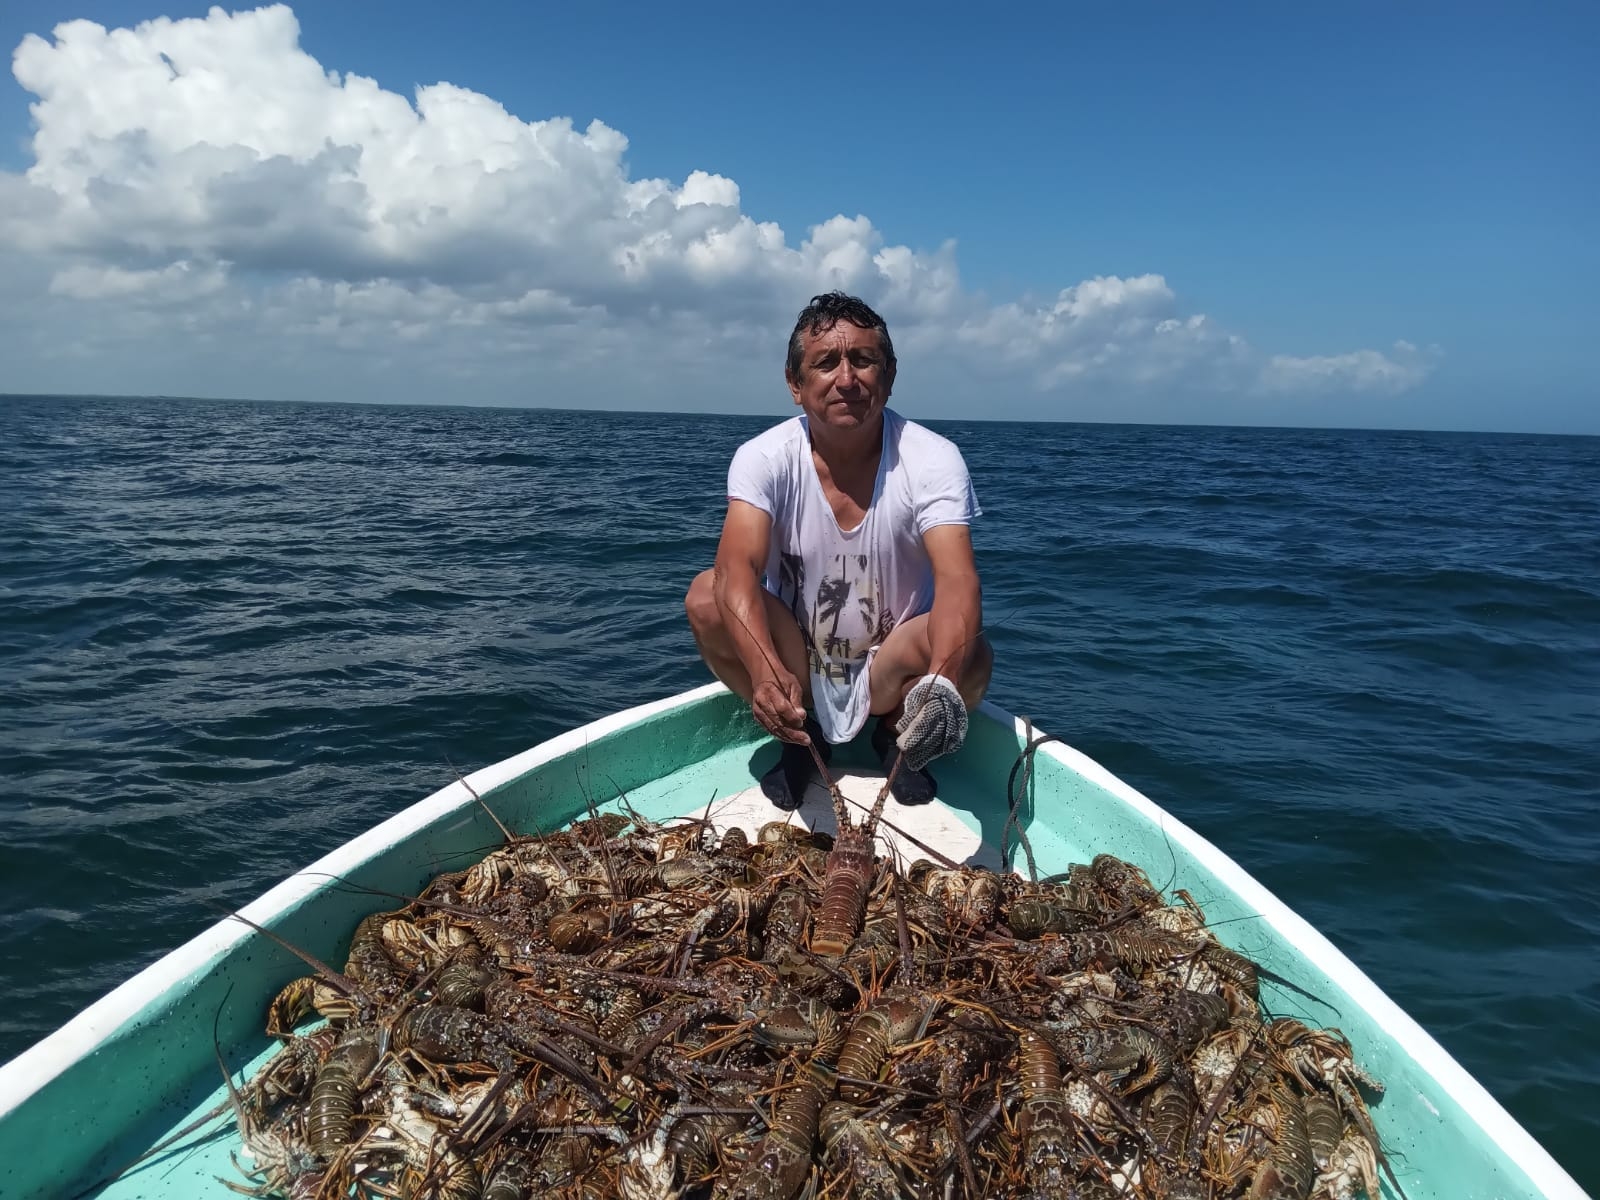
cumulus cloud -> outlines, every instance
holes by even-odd
[[[1370,349],[1338,355],[1300,357],[1276,355],[1267,360],[1261,374],[1262,385],[1268,391],[1297,392],[1357,391],[1397,394],[1415,387],[1427,377],[1439,355],[1437,346],[1423,350],[1404,340],[1396,341],[1387,355]]]
[[[1249,353],[1241,338],[1221,331],[1203,315],[1180,316],[1176,296],[1162,276],[1149,274],[1133,278],[1097,277],[1062,290],[1052,303],[1032,306],[1005,304],[972,314],[956,330],[957,341],[1037,370],[1045,386],[1085,377],[1112,375],[1143,385],[1180,379],[1199,386],[1223,386],[1237,382],[1249,366]]]
[[[280,6],[111,30],[80,20],[23,40],[14,53],[14,76],[34,97],[33,161],[22,177],[0,173],[0,242],[53,267],[48,293],[58,302],[190,310],[189,320],[353,350],[411,342],[473,347],[471,361],[537,352],[591,359],[597,347],[625,355],[653,336],[653,354],[693,333],[701,343],[783,333],[802,299],[829,286],[857,292],[881,307],[901,340],[972,371],[1009,374],[1038,388],[1068,390],[1085,381],[1134,389],[1177,384],[1199,389],[1399,391],[1418,384],[1433,358],[1407,346],[1314,358],[1266,357],[1201,314],[1187,313],[1163,276],[1097,277],[1068,285],[1051,299],[996,303],[963,287],[953,241],[930,251],[890,244],[866,216],[831,216],[794,240],[777,224],[745,214],[735,181],[697,170],[680,182],[629,177],[626,136],[597,120],[580,129],[564,117],[525,121],[489,97],[445,82],[417,88],[410,99],[361,76],[327,69],[302,49],[293,11]]]

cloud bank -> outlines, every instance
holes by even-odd
[[[80,20],[23,40],[14,53],[14,77],[34,97],[33,163],[23,175],[0,173],[0,246],[17,279],[47,277],[42,295],[14,282],[1,299],[43,356],[126,353],[130,342],[179,332],[192,352],[247,343],[265,358],[342,353],[397,367],[424,350],[430,367],[468,380],[529,369],[616,389],[663,377],[719,383],[706,358],[781,340],[806,297],[833,286],[863,295],[885,314],[899,343],[960,376],[1071,397],[1089,388],[1131,394],[1153,389],[1270,394],[1406,391],[1426,378],[1433,356],[1408,345],[1311,357],[1269,356],[1182,304],[1162,275],[1082,279],[1047,299],[998,303],[962,285],[953,242],[929,251],[891,244],[866,216],[834,215],[797,238],[744,212],[734,180],[696,170],[681,182],[629,177],[626,136],[596,120],[580,130],[565,118],[524,121],[487,96],[443,82],[418,88],[411,100],[361,76],[328,70],[302,49],[294,13],[282,6],[111,30]]]

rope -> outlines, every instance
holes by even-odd
[[[1035,754],[1039,746],[1052,741],[1065,743],[1062,738],[1052,734],[1044,734],[1034,738],[1031,718],[1023,717],[1027,742],[1012,766],[1007,782],[1008,816],[1002,831],[1001,848],[1005,866],[1010,870],[1011,864],[1009,852],[1010,836],[1013,828],[1026,857],[1030,881],[1034,883],[1038,882],[1036,861],[1018,810],[1020,802],[1026,793]]]

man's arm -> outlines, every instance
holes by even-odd
[[[741,500],[730,500],[715,562],[714,595],[735,650],[752,683],[751,709],[759,722],[781,740],[804,742],[804,694],[798,679],[784,667],[771,635],[761,580],[769,553],[773,519],[757,506]]]
[[[982,626],[981,589],[968,525],[946,524],[929,529],[923,539],[933,570],[935,593],[928,623],[930,654],[929,673],[943,676],[959,685],[977,648]]]

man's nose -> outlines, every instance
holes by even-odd
[[[848,358],[843,358],[836,376],[837,385],[842,388],[855,386],[856,381],[856,371]]]

